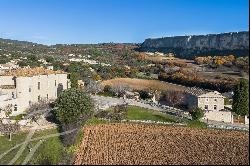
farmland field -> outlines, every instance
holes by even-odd
[[[137,124],[122,123],[120,124],[105,124],[89,126],[84,129],[85,136],[77,152],[74,164],[125,164],[175,164],[234,164],[241,164],[245,165],[249,164],[249,150],[248,152],[249,145],[248,141],[249,137],[248,133],[236,131],[223,131],[208,129],[199,129],[180,127],[175,127],[159,125]]]
[[[119,85],[127,86],[131,88],[136,90],[149,89],[162,91],[163,90],[168,90],[183,91],[186,89],[185,87],[172,84],[163,82],[156,80],[137,79],[126,78],[114,78],[116,79],[112,79],[104,81],[101,84],[103,85],[101,86],[110,85],[111,87]]]

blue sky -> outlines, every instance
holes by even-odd
[[[20,40],[24,40],[51,45],[49,44],[64,43],[68,44],[75,43],[90,43],[113,42],[142,42],[147,38],[151,38],[180,35],[217,33],[239,31],[245,31],[249,29],[249,1],[247,0],[0,0],[0,38],[7,38]]]

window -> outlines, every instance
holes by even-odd
[[[29,87],[29,92],[31,92],[31,87]]]
[[[56,79],[55,81],[55,87],[57,84]]]
[[[205,105],[205,110],[208,110],[208,105]]]
[[[14,92],[12,92],[12,98],[15,98]]]
[[[207,98],[205,98],[205,101],[208,102],[210,100]]]
[[[14,111],[17,111],[17,104],[15,104],[14,107]]]
[[[217,102],[217,99],[215,97],[214,101]]]
[[[29,101],[29,105],[31,106],[31,101]]]
[[[38,82],[38,90],[40,90],[40,82]]]
[[[217,110],[217,105],[214,105],[214,110]]]
[[[40,101],[41,97],[40,99],[40,94],[38,97],[38,101]]]
[[[48,99],[48,93],[47,95],[47,101]]]

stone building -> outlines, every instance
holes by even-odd
[[[224,100],[225,97],[218,92],[217,91],[209,92],[198,90],[200,91],[191,90],[188,94],[188,100],[189,108],[194,107],[198,107],[204,110],[205,112],[203,119],[231,123],[233,122],[233,116],[231,111],[225,109]]]
[[[67,78],[67,73],[60,71],[55,71],[47,69],[40,67],[29,69],[24,68],[7,72],[0,75],[0,107],[2,111],[6,106],[11,106],[13,116],[23,113],[32,103],[38,102],[42,100],[55,100],[62,90],[69,88],[70,84],[69,80]]]
[[[197,100],[198,104],[197,106],[205,110],[212,111],[219,111],[224,109],[224,96],[222,96],[219,92],[215,91],[214,92],[210,92],[197,96]]]

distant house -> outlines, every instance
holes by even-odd
[[[38,62],[40,62],[44,64],[48,63],[47,62],[46,60],[42,58],[43,59],[39,59]]]
[[[249,115],[245,115],[244,120],[245,118],[245,124],[248,125],[249,125]]]
[[[203,119],[218,121],[232,123],[233,121],[232,112],[224,108],[225,107],[224,102],[224,96],[218,92],[216,91],[212,91],[214,92],[202,92],[195,94],[189,94],[188,100],[189,106],[190,107],[198,107],[204,110],[205,112]]]
[[[223,96],[228,98],[231,99],[233,98],[233,93],[234,95],[233,91],[228,92],[222,93]]]
[[[151,52],[146,52],[147,55],[153,56],[155,54]]]
[[[164,53],[159,52],[155,52],[155,55],[164,56]]]
[[[72,62],[79,62],[83,61],[83,59],[77,58],[70,58],[69,61]]]
[[[47,66],[47,69],[52,70],[55,68],[52,66]]]
[[[19,68],[19,65],[17,63],[13,62],[9,62],[5,64],[0,64],[0,70],[4,71],[9,70],[14,70]]]

